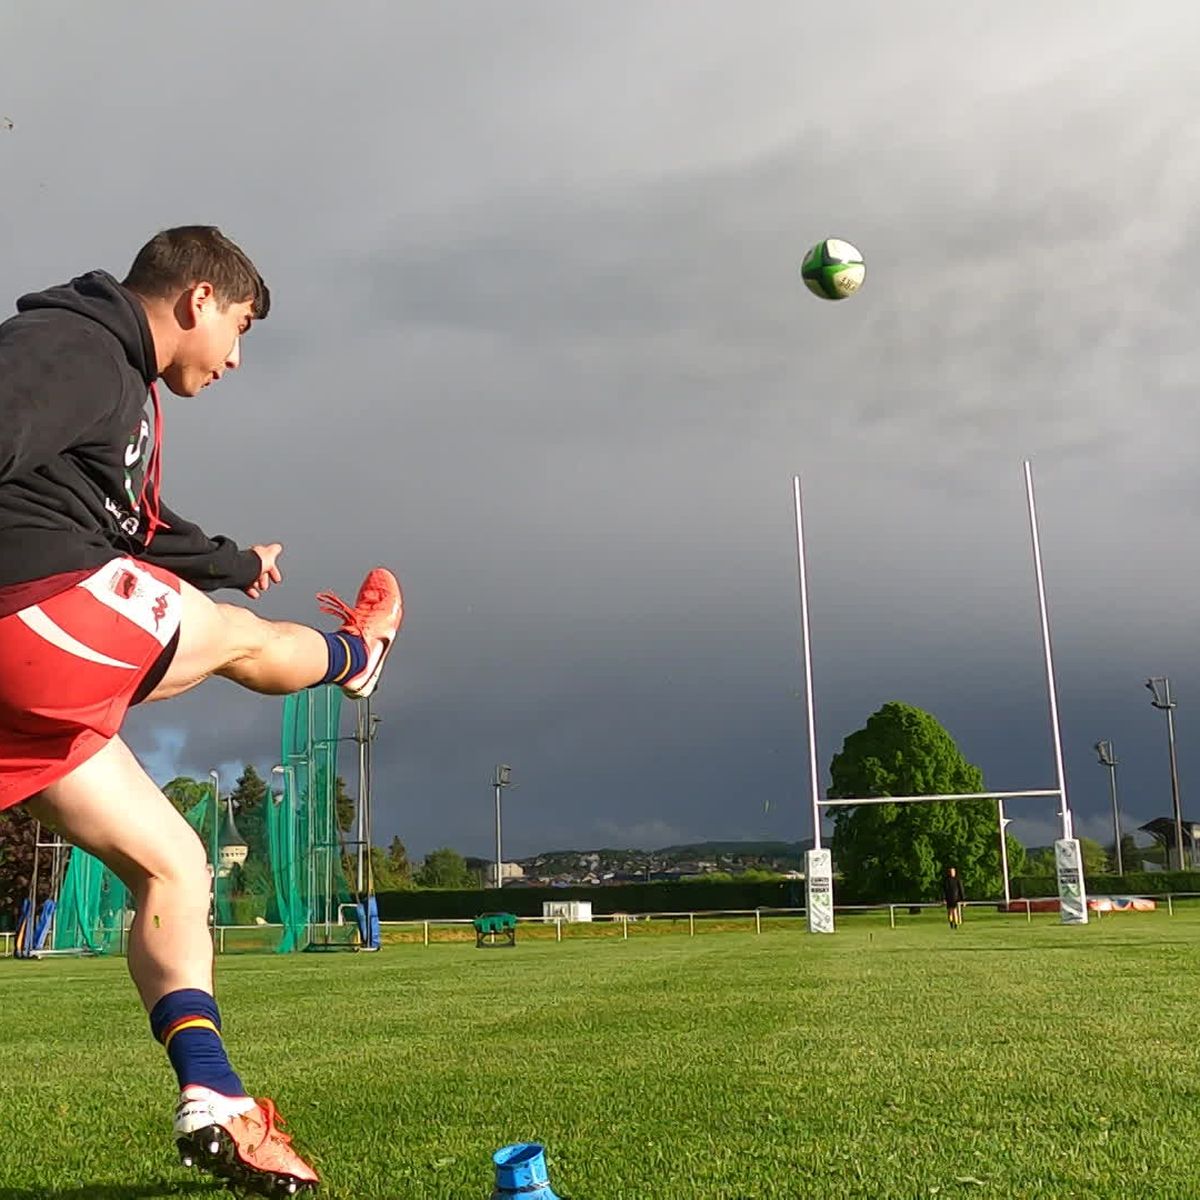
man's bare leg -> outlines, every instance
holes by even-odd
[[[35,817],[108,865],[133,893],[136,913],[128,948],[128,965],[157,1037],[167,1049],[182,1088],[174,1126],[182,1160],[244,1184],[286,1188],[289,1194],[315,1186],[318,1176],[276,1128],[273,1106],[248,1098],[224,1051],[213,987],[213,951],[207,924],[211,879],[201,841],[152,782],[120,739],[113,738],[88,760],[26,803]],[[242,607],[218,604],[181,581],[182,611],[178,642],[171,664],[148,699],[161,700],[182,693],[214,674],[264,694],[290,694],[324,681],[340,683],[349,695],[370,695],[402,619],[402,601],[395,577],[380,567],[368,574],[353,608],[324,593],[321,606],[343,618],[342,629],[328,636],[306,626],[263,620]],[[340,666],[335,655],[339,642],[343,652]]]
[[[326,639],[314,628],[294,623],[269,621],[240,606],[217,603],[192,586],[181,580],[182,609],[179,645],[168,671],[148,699],[152,701],[166,699],[186,691],[213,675],[224,677],[261,694],[287,695],[314,685],[323,678],[330,662]]]
[[[233,1073],[220,1041],[220,1021],[213,993],[213,947],[207,924],[211,878],[201,840],[149,778],[120,739],[115,738],[79,767],[26,803],[32,815],[105,863],[132,891],[136,912],[127,949],[127,964],[158,1038],[166,1046],[178,1073],[191,1069],[177,1061],[179,1055],[204,1055],[193,1064],[201,1078],[194,1083],[180,1076],[181,1094],[175,1117],[176,1138],[183,1161],[245,1185],[278,1187],[282,1179],[291,1194],[315,1187],[318,1177],[275,1126],[273,1110],[246,1096],[240,1079]],[[205,1084],[203,1074],[215,1070],[220,1078]],[[193,1039],[191,1049],[178,1050],[188,1038]]]
[[[181,581],[182,608],[179,643],[169,669],[149,697],[150,701],[166,699],[186,691],[212,675],[222,676],[258,693],[273,695],[292,694],[331,678],[330,639],[309,625],[264,620],[244,607],[216,603],[187,583]],[[361,672],[346,678],[353,668],[349,656],[345,661],[345,672],[335,678],[351,695],[370,695],[402,619],[402,601],[395,576],[379,567],[368,574],[354,610],[331,597],[321,596],[349,615],[349,622],[341,628],[356,631],[343,638],[343,651],[349,655],[347,640],[358,642]]]
[[[177,989],[194,988],[213,992],[213,949],[207,922],[209,904],[210,876],[203,845],[192,829],[150,779],[121,740],[116,737],[76,769],[26,803],[33,816],[77,846],[104,862],[133,893],[136,914],[129,934],[127,966],[148,1012],[162,996]]]

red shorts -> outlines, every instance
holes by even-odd
[[[120,557],[60,593],[0,619],[0,811],[20,802],[61,778],[97,751],[119,731],[129,705],[144,696],[148,676],[161,678],[177,643],[182,607],[179,579],[166,570]]]

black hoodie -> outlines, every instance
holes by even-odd
[[[223,537],[209,538],[199,528],[170,511],[157,497],[162,427],[156,404],[147,412],[148,395],[158,373],[153,341],[141,302],[104,271],[92,271],[63,286],[19,298],[17,315],[0,324],[0,589],[61,574],[94,569],[123,554],[164,567],[202,590],[249,587],[262,571],[258,555]]]

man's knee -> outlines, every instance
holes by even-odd
[[[187,690],[213,675],[221,675],[261,652],[270,631],[270,624],[240,606],[216,603],[194,589],[185,586],[179,645],[163,677],[147,699],[152,700],[166,699]]]
[[[206,906],[211,888],[211,872],[205,849],[198,836],[182,836],[167,845],[160,846],[153,862],[143,867],[137,890],[147,891],[152,887],[170,894],[176,903]]]
[[[216,620],[210,644],[214,665],[213,673],[217,674],[224,668],[253,657],[261,652],[270,636],[270,623],[240,606],[224,604],[214,604]]]

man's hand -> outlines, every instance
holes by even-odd
[[[283,548],[278,542],[264,545],[254,545],[250,547],[258,556],[263,567],[257,581],[245,589],[245,593],[252,599],[258,599],[274,583],[282,582],[282,574],[276,563]]]

